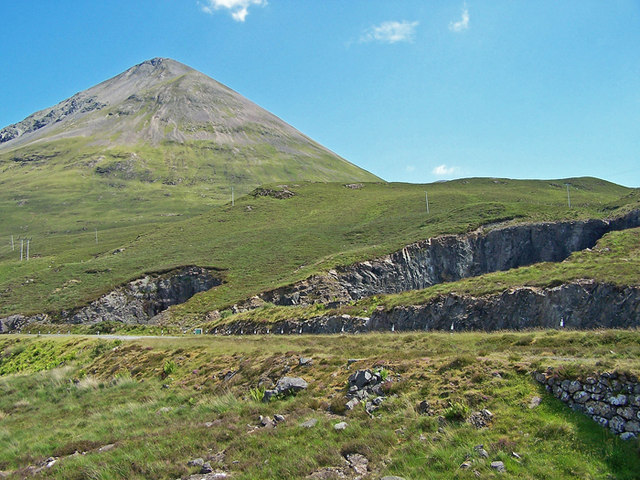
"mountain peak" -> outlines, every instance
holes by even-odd
[[[311,180],[318,181],[374,181],[378,178],[339,157],[278,118],[224,85],[184,64],[168,58],[156,57],[135,65],[118,75],[84,91],[80,92],[52,107],[36,112],[22,121],[0,130],[0,154],[8,151],[11,158],[32,158],[35,151],[45,159],[71,141],[76,145],[71,162],[78,156],[100,175],[116,175],[153,182],[203,181],[256,187],[262,183]],[[194,155],[190,166],[184,160]]]

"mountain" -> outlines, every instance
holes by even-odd
[[[135,66],[117,76],[0,130],[0,181],[6,187],[0,197],[0,209],[10,213],[17,204],[23,212],[38,203],[66,210],[65,206],[75,205],[78,219],[87,222],[109,209],[109,216],[125,222],[132,217],[195,213],[229,199],[232,185],[237,194],[247,193],[260,184],[306,181],[335,181],[339,182],[380,181],[378,177],[348,162],[229,88],[193,69],[171,59],[155,58]],[[148,202],[153,202],[152,213],[143,205]]]

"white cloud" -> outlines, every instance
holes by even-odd
[[[204,3],[198,2],[202,11],[209,14],[213,14],[215,10],[227,9],[235,21],[244,22],[248,13],[249,7],[253,5],[258,6],[267,6],[267,0],[204,0]]]
[[[394,21],[387,21],[369,28],[364,32],[360,38],[360,42],[369,42],[374,41],[391,44],[399,42],[413,42],[415,37],[415,31],[420,22],[415,21],[415,22],[404,21],[400,22]]]
[[[464,3],[461,19],[456,22],[451,22],[449,25],[449,30],[453,32],[461,32],[469,28],[469,24],[470,18],[468,8]]]
[[[450,166],[452,167],[450,167],[445,164],[440,164],[442,165],[437,166],[432,170],[432,174],[439,176],[445,176],[450,175],[457,171],[457,167]]]

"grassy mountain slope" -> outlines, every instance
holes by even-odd
[[[207,311],[224,308],[264,290],[303,279],[314,273],[394,251],[409,243],[443,233],[459,233],[471,230],[482,224],[508,220],[516,222],[605,217],[639,203],[637,191],[592,178],[552,181],[520,181],[499,179],[469,179],[425,185],[367,183],[358,189],[347,188],[342,184],[304,183],[288,186],[295,196],[283,199],[267,195],[247,196],[237,199],[234,208],[229,204],[213,208],[196,218],[157,224],[118,226],[99,232],[99,243],[95,244],[94,231],[34,234],[32,254],[38,255],[28,262],[19,262],[19,252],[10,250],[8,235],[3,235],[0,250],[0,314],[55,311],[83,304],[107,292],[115,286],[149,271],[162,270],[185,264],[196,264],[226,269],[224,285],[196,296],[183,305],[171,309],[174,321],[199,322]],[[566,181],[572,184],[572,209],[566,208]],[[425,214],[424,191],[429,192],[431,214]]]
[[[119,75],[0,131],[0,231],[26,235],[42,232],[62,232],[166,221],[179,216],[199,214],[230,199],[232,186],[239,196],[264,183],[306,181],[378,181],[377,177],[341,158],[276,117],[225,86],[185,65],[169,59],[153,59],[135,66]]]

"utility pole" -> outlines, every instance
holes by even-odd
[[[27,262],[29,259],[29,251],[30,239],[27,239],[27,242],[26,257]]]
[[[429,207],[428,194],[429,193],[425,192],[426,209],[427,214],[429,214]]]
[[[95,229],[95,243],[98,244],[98,237],[97,226]]]
[[[568,183],[566,183],[567,193],[568,208],[571,208],[570,192],[569,187],[570,184]]]
[[[232,185],[231,190],[231,194],[232,204],[232,208],[234,205],[234,188]]]
[[[14,243],[14,237],[15,236],[11,235],[11,247],[13,252],[15,250]]]
[[[24,245],[24,241],[25,240],[21,239],[20,257],[20,261],[23,261],[23,255]]]

